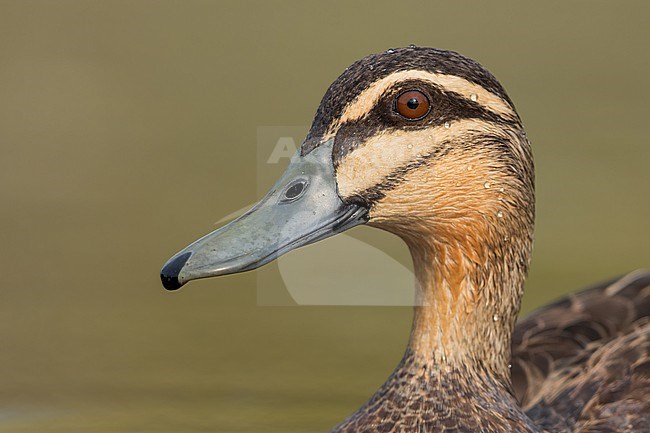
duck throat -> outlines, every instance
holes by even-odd
[[[419,363],[435,366],[470,369],[487,373],[509,389],[510,383],[509,363],[511,354],[511,336],[518,313],[529,262],[531,234],[523,233],[520,237],[499,235],[492,239],[477,239],[457,237],[421,238],[407,240],[413,258],[416,281],[416,304],[408,351]]]

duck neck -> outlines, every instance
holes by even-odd
[[[529,261],[530,238],[522,239],[503,237],[497,242],[491,242],[479,249],[475,243],[458,240],[447,242],[431,242],[421,239],[408,242],[413,257],[416,280],[416,305],[408,352],[419,364],[430,365],[433,369],[450,370],[470,370],[499,383],[506,389],[510,389],[510,376],[511,336],[518,312]]]
[[[382,426],[382,431],[446,431],[451,424],[457,432],[540,432],[519,406],[511,390],[509,367],[511,333],[519,306],[529,249],[521,249],[521,260],[511,260],[510,254],[518,248],[494,250],[495,256],[487,256],[491,261],[483,262],[481,256],[470,256],[468,251],[484,251],[473,248],[466,251],[461,245],[428,243],[424,238],[406,240],[413,255],[417,289],[417,303],[409,345],[401,362],[388,380],[364,406],[334,429],[332,433],[346,433],[369,431],[365,426]],[[506,258],[499,259],[499,251],[505,251]],[[523,240],[524,245],[529,245],[529,240]]]

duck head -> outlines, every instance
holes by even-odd
[[[413,256],[418,286],[437,286],[436,290],[420,290],[418,304],[447,305],[441,313],[453,315],[458,308],[472,309],[457,299],[480,297],[482,286],[497,286],[495,280],[506,277],[516,309],[529,260],[534,212],[533,164],[530,146],[513,104],[498,81],[478,63],[455,52],[411,46],[365,57],[347,68],[325,93],[310,130],[282,177],[250,212],[187,246],[164,265],[161,276],[164,287],[174,291],[190,280],[251,270],[267,263],[286,252],[365,223],[397,234],[407,242]],[[494,315],[512,316],[511,312],[494,311]]]

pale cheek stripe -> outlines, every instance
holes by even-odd
[[[479,85],[454,75],[438,74],[420,70],[409,70],[394,73],[377,81],[359,95],[352,103],[348,105],[340,119],[335,124],[340,125],[346,122],[358,120],[371,110],[385,91],[399,82],[411,79],[427,81],[435,85],[444,91],[454,92],[478,104],[484,108],[496,114],[509,118],[515,118],[516,114],[510,105],[500,97],[490,92]]]
[[[421,130],[409,131],[386,132],[372,137],[359,147],[345,157],[338,165],[336,172],[336,178],[341,196],[347,198],[382,183],[385,179],[397,170],[420,157],[431,153],[444,142],[453,141],[469,140],[474,133],[488,133],[499,134],[499,130],[491,123],[475,119],[467,119],[454,122],[447,128],[443,126]]]

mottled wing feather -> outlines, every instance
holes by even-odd
[[[642,319],[631,331],[602,345],[592,344],[585,350],[589,355],[584,363],[553,372],[540,391],[540,400],[528,410],[527,414],[539,426],[550,432],[578,432],[582,433],[597,432],[650,432],[650,378],[649,374],[650,362],[650,320]]]
[[[513,335],[512,373],[514,390],[524,409],[533,420],[550,431],[603,432],[612,431],[650,431],[650,390],[648,385],[650,324],[650,271],[636,271],[618,279],[604,283],[558,301],[533,313],[518,323]]]
[[[588,373],[586,377],[573,379],[563,387],[572,394],[581,395],[587,403],[582,410],[573,431],[581,433],[612,432],[650,432],[650,321],[646,317],[638,327],[624,336],[613,340],[607,345],[598,350],[591,359],[587,369]],[[592,392],[592,388],[597,390]]]

